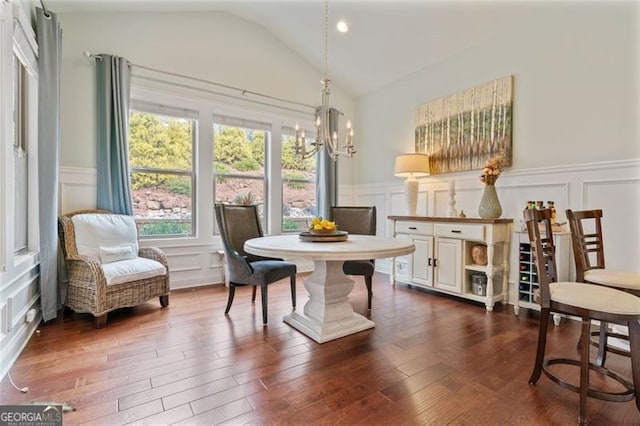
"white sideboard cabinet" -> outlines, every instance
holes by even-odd
[[[488,312],[492,310],[496,302],[508,303],[508,284],[510,243],[512,219],[451,218],[414,216],[388,216],[393,223],[393,237],[413,240],[415,247],[415,253],[395,259],[391,274],[391,283],[399,282],[484,303]],[[487,265],[481,265],[474,262],[472,254],[475,245],[486,245]]]

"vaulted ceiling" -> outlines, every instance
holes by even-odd
[[[448,57],[482,42],[524,16],[529,2],[512,1],[414,0],[331,0],[329,4],[330,25],[329,32],[329,77],[354,96],[362,96],[414,72],[437,63]],[[324,69],[323,21],[324,5],[322,0],[264,0],[260,1],[168,0],[46,0],[46,6],[55,12],[115,12],[138,11],[161,12],[190,11],[224,11],[263,26],[290,48],[319,70]],[[340,18],[349,23],[349,32],[342,34],[334,26]]]

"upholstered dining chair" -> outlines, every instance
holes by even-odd
[[[68,287],[64,307],[80,313],[89,313],[94,316],[95,328],[106,326],[108,313],[119,308],[135,306],[157,296],[162,307],[168,306],[170,289],[169,278],[169,266],[165,255],[160,249],[152,247],[139,247],[136,223],[132,216],[116,214],[103,210],[80,210],[60,216],[58,220],[58,235],[68,274]]]
[[[567,209],[566,214],[570,227],[574,257],[576,268],[576,281],[607,286],[631,293],[640,297],[640,271],[629,271],[615,270],[605,267],[605,255],[601,220],[604,212],[600,209],[577,211]],[[603,366],[608,352],[629,356],[629,352],[625,350],[608,344],[610,337],[619,339],[628,340],[628,335],[621,333],[611,332],[607,323],[600,323],[600,331],[593,334],[599,335],[598,344],[598,354],[596,360],[597,365]]]
[[[635,399],[636,406],[640,412],[640,298],[626,292],[603,286],[576,282],[557,282],[557,272],[554,243],[551,224],[551,210],[525,210],[524,214],[535,264],[538,272],[539,292],[537,299],[541,306],[537,352],[534,366],[529,382],[532,386],[537,382],[542,372],[554,382],[579,394],[578,422],[585,425],[587,421],[587,397],[619,402]],[[610,369],[590,363],[589,358],[589,343],[590,327],[592,319],[629,326],[632,375],[633,383]],[[556,358],[545,358],[546,336],[551,312],[573,316],[581,319],[580,348],[580,359]],[[619,383],[623,389],[617,392],[608,392],[590,387],[590,372],[599,373]],[[550,367],[557,364],[580,366],[579,385],[572,383],[556,374]]]
[[[334,206],[331,210],[331,220],[335,222],[339,230],[347,231],[351,234],[372,235],[376,235],[376,226],[377,214],[375,206],[368,207],[364,206],[351,207],[345,206]],[[375,260],[348,260],[344,262],[343,271],[346,275],[356,275],[363,276],[367,289],[368,297],[367,306],[370,311],[372,304],[372,279],[375,269]]]
[[[255,301],[257,287],[261,287],[262,313],[263,324],[267,325],[268,317],[267,301],[268,297],[268,285],[289,277],[293,310],[296,306],[296,277],[297,269],[295,264],[286,262],[280,259],[269,258],[253,255],[244,251],[244,242],[250,239],[263,236],[258,213],[257,206],[248,206],[215,204],[215,213],[219,231],[222,241],[225,254],[226,271],[229,283],[229,294],[225,314],[228,314],[232,305],[235,293],[235,288],[241,286],[252,286],[252,302]]]

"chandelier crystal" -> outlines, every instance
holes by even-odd
[[[304,159],[309,158],[324,149],[334,161],[340,156],[344,156],[350,158],[356,153],[353,143],[353,130],[351,122],[347,120],[346,127],[346,134],[344,143],[340,145],[337,132],[331,132],[330,125],[330,113],[331,109],[329,105],[330,89],[330,85],[331,81],[328,77],[328,19],[329,13],[328,4],[328,0],[324,1],[324,72],[323,79],[321,80],[322,88],[321,92],[322,98],[321,106],[318,108],[315,125],[316,129],[316,136],[315,140],[309,143],[310,148],[307,148],[307,142],[304,130],[301,130],[297,122],[295,128],[295,151],[297,155]]]

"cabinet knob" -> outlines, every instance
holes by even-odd
[[[452,233],[460,234],[462,231],[460,230],[451,230]]]
[[[432,259],[430,258],[428,258],[428,266],[432,266]]]
[[[433,260],[433,266],[436,267],[437,267],[437,260],[435,257]]]
[[[413,230],[417,230],[417,227],[408,227],[408,229]]]

